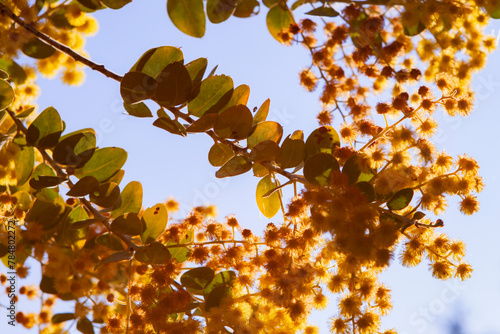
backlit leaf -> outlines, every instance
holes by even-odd
[[[181,276],[180,280],[182,285],[187,289],[196,291],[203,290],[211,283],[214,278],[215,274],[214,270],[209,267],[199,267],[187,271]]]
[[[305,144],[303,139],[292,139],[289,135],[283,142],[276,159],[276,163],[283,168],[289,168],[297,166],[304,161],[305,151]]]
[[[1,69],[8,73],[11,80],[17,85],[21,85],[26,81],[27,77],[27,76],[23,68],[14,61],[10,59],[0,59],[0,69]]]
[[[339,165],[337,161],[331,154],[325,153],[318,153],[309,157],[306,161],[304,167],[304,176],[306,180],[313,184],[317,185],[324,186],[328,185],[330,178],[331,172],[340,170]]]
[[[214,127],[214,131],[220,138],[224,139],[229,138],[238,140],[247,138],[250,134],[252,130],[252,115],[249,109],[244,105],[237,105],[229,108],[221,113],[215,123]]]
[[[258,110],[254,116],[253,123],[255,125],[266,120],[267,117],[269,112],[270,103],[270,99],[267,99],[261,106]]]
[[[104,208],[113,208],[117,203],[120,197],[120,191],[119,187],[116,183],[112,182],[107,182],[99,185],[97,189],[94,192],[90,193],[89,198],[91,202],[96,204]]]
[[[16,178],[17,180],[17,187],[21,186],[26,183],[29,179],[33,171],[35,158],[35,153],[33,147],[22,146],[18,146],[15,152],[14,158]]]
[[[135,71],[139,71],[145,73],[151,77],[156,78],[165,67],[170,64],[179,61],[183,61],[183,55],[182,51],[178,48],[173,47],[169,46],[163,46],[155,48],[149,50],[143,54],[130,70],[130,72]]]
[[[63,123],[57,110],[52,107],[48,107],[38,115],[28,128],[26,135],[27,143],[31,146],[36,146],[42,148],[50,148],[56,145],[63,130]]]
[[[251,160],[255,162],[268,161],[274,161],[279,151],[279,146],[274,141],[268,140],[264,140],[266,141],[261,142],[252,148],[249,156]]]
[[[186,131],[183,125],[176,121],[165,117],[160,117],[154,121],[153,125],[160,128],[165,130],[173,134],[179,135],[185,137],[186,137]]]
[[[167,65],[164,70],[158,75],[157,79],[158,85],[155,92],[155,98],[157,103],[166,108],[185,103],[191,95],[192,85],[190,74],[182,62],[177,62]]]
[[[133,1],[131,0],[99,0],[107,7],[113,9],[119,9],[123,7],[129,3]]]
[[[370,181],[374,176],[374,171],[370,167],[367,162],[357,154],[355,154],[348,159],[344,164],[342,171],[342,173],[347,175],[349,179],[349,183],[353,184],[353,183],[365,181]]]
[[[140,102],[135,104],[131,105],[124,103],[123,105],[128,114],[132,116],[139,117],[153,117],[153,116],[148,106],[142,102]]]
[[[232,96],[230,100],[225,107],[225,109],[226,109],[232,106],[239,105],[246,105],[248,101],[250,93],[250,89],[248,85],[240,85],[234,89]]]
[[[333,127],[329,126],[323,126],[313,131],[309,136],[306,141],[306,150],[305,154],[306,158],[318,153],[326,153],[333,154],[335,146],[340,146],[340,140],[339,136],[337,132]]]
[[[211,165],[217,167],[219,167],[223,165],[230,159],[234,156],[234,153],[232,149],[228,146],[222,143],[215,143],[211,148],[208,155],[208,159]]]
[[[32,38],[27,42],[23,44],[22,48],[22,52],[26,55],[33,58],[38,59],[42,59],[47,58],[53,55],[56,51],[53,47],[49,45],[37,38]]]
[[[75,170],[75,176],[81,179],[85,176],[89,175],[95,177],[100,182],[106,181],[108,179],[118,172],[124,164],[127,158],[127,152],[121,148],[113,147],[97,149],[90,160],[82,167]]]
[[[391,210],[399,210],[403,209],[408,206],[411,201],[413,197],[414,192],[412,188],[407,188],[400,190],[393,195],[389,200],[387,203],[387,207]]]
[[[325,17],[335,17],[339,15],[339,13],[332,8],[330,7],[319,7],[312,10],[305,13],[305,14],[309,15]]]
[[[132,258],[132,254],[127,250],[123,250],[125,251],[120,251],[112,254],[102,259],[98,265],[97,264],[96,268],[102,265],[110,263],[125,261],[129,260]]]
[[[230,77],[223,75],[219,75],[210,77],[202,81],[200,87],[200,91],[196,97],[188,103],[188,109],[189,113],[195,116],[200,117],[207,113],[218,113],[231,99],[233,91],[233,81]]]
[[[159,242],[154,242],[147,246],[141,247],[136,251],[134,256],[136,260],[143,263],[150,264],[163,264],[171,258],[170,252],[166,246]]]
[[[144,244],[150,243],[156,240],[164,231],[167,225],[168,219],[168,213],[166,208],[164,204],[160,203],[145,210],[142,216],[142,220],[143,220],[146,228],[141,235],[141,239]]]
[[[86,176],[82,178],[70,189],[70,191],[65,195],[69,196],[78,197],[82,197],[87,195],[97,190],[97,189],[99,185],[99,181],[95,178],[91,176]]]
[[[85,318],[80,318],[77,323],[76,329],[77,328],[81,333],[86,334],[95,334],[92,323],[89,319]]]
[[[267,26],[269,31],[274,38],[280,42],[283,42],[279,35],[283,29],[288,29],[293,22],[293,17],[285,6],[283,6],[279,3],[269,9],[266,19]]]
[[[186,127],[186,132],[204,132],[212,128],[217,120],[219,116],[218,114],[210,113],[211,114],[206,114],[194,122],[187,128]]]
[[[256,0],[242,0],[237,2],[237,6],[234,13],[233,12],[233,16],[241,18],[244,18],[249,17],[253,15],[256,15],[259,11],[260,3]]]
[[[77,168],[82,166],[89,161],[95,151],[96,145],[96,136],[93,129],[82,129],[63,136],[55,147],[53,153],[53,157],[55,161],[62,165],[77,167]]]
[[[138,214],[142,207],[143,191],[142,184],[136,181],[132,181],[127,184],[121,193],[121,203],[119,207],[115,209],[111,212],[111,217],[115,218],[128,212],[130,212]]]
[[[247,147],[252,148],[257,145],[257,144],[266,140],[270,140],[279,143],[282,137],[283,132],[283,128],[279,123],[272,121],[265,121],[257,124],[254,130],[247,140]]]
[[[270,191],[278,186],[275,182],[272,181],[270,175],[267,175],[259,181],[256,191],[256,198],[259,209],[264,216],[268,218],[272,218],[280,209],[280,203],[279,192],[275,192],[269,196],[264,198],[263,196]]]
[[[135,213],[129,212],[114,219],[111,225],[111,230],[117,234],[134,236],[142,234],[144,230],[144,226],[142,221]]]
[[[190,36],[199,38],[204,36],[205,32],[205,15],[202,0],[167,0],[167,12],[173,24],[182,32]]]
[[[154,97],[156,86],[157,88],[157,81],[150,76],[142,72],[136,71],[132,71],[125,74],[122,79],[120,83],[120,93],[123,99],[126,104],[133,104]]]
[[[11,85],[6,81],[2,79],[0,79],[0,111],[5,109],[14,101],[15,95],[14,91]]]
[[[105,234],[98,235],[95,240],[96,243],[116,251],[121,251],[125,250],[125,248],[122,242],[119,238],[114,235],[110,233],[103,233]]]
[[[60,313],[52,316],[51,321],[54,324],[62,323],[63,322],[74,319],[76,317],[74,313]]]
[[[235,156],[226,162],[216,173],[216,178],[222,178],[226,177],[239,175],[244,173],[250,170],[252,166],[252,164],[248,158],[241,156]]]
[[[207,12],[207,16],[211,22],[217,24],[225,21],[231,16],[235,9],[238,1],[236,0],[207,0],[207,6],[206,10]]]

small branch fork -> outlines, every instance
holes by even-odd
[[[106,76],[120,82],[123,77],[111,71],[106,69],[104,65],[97,64],[85,57],[74,51],[70,48],[64,45],[45,34],[36,29],[33,24],[27,23],[25,22],[19,17],[12,12],[12,10],[5,5],[0,2],[0,14],[6,16],[10,18],[19,25],[30,32],[36,37],[57,50],[66,54],[71,57],[75,60],[84,64],[92,69],[101,73]]]

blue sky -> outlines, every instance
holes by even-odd
[[[386,328],[397,328],[400,334],[443,333],[443,324],[461,309],[467,334],[485,334],[500,333],[498,318],[500,294],[500,219],[497,211],[500,185],[498,167],[500,150],[494,141],[498,138],[500,119],[498,107],[500,103],[500,54],[494,53],[489,58],[487,68],[475,76],[473,84],[477,93],[475,110],[469,117],[460,119],[441,118],[441,129],[437,136],[437,146],[454,155],[467,153],[478,160],[486,185],[485,190],[480,194],[481,210],[475,216],[464,216],[458,212],[458,202],[449,199],[449,209],[441,218],[446,222],[442,232],[466,242],[469,261],[475,270],[472,278],[465,282],[452,280],[444,282],[432,278],[425,263],[411,269],[403,268],[396,259],[391,267],[380,279],[393,289],[394,310],[382,321]],[[236,85],[247,84],[251,89],[249,107],[258,106],[267,98],[271,99],[270,119],[278,120],[284,127],[285,136],[297,129],[303,130],[306,136],[318,126],[315,117],[320,107],[317,95],[305,92],[299,85],[298,72],[310,62],[308,52],[301,46],[283,47],[270,36],[265,25],[266,8],[261,8],[262,14],[250,19],[231,18],[220,25],[208,24],[204,39],[191,38],[178,31],[169,20],[163,1],[135,1],[118,11],[104,10],[95,15],[100,25],[99,33],[95,37],[88,39],[86,48],[93,60],[120,74],[126,73],[139,57],[150,48],[164,45],[181,46],[186,62],[203,56],[209,59],[209,69],[219,64],[217,73],[231,75]],[[90,70],[86,70],[87,78],[84,85],[78,88],[64,86],[57,80],[40,79],[42,94],[38,102],[41,109],[52,105],[59,111],[69,131],[89,127],[96,129],[99,147],[120,146],[129,153],[123,185],[132,180],[140,181],[144,189],[144,206],[151,206],[173,195],[181,204],[184,212],[196,205],[212,203],[218,206],[220,218],[234,213],[242,225],[260,232],[269,221],[277,222],[279,215],[270,220],[261,215],[255,202],[255,189],[258,179],[249,174],[219,181],[214,177],[215,169],[208,163],[207,156],[212,141],[204,134],[195,134],[183,139],[152,126],[153,119],[139,119],[124,115],[118,83]],[[335,309],[334,304],[325,311],[314,315],[311,321],[321,327],[321,333],[327,333],[327,320]],[[486,31],[497,33],[500,25],[494,22]],[[18,304],[19,311],[31,308],[25,300]],[[0,329],[5,329],[5,321],[1,320]],[[18,327],[14,333],[27,332]]]

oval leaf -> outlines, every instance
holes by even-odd
[[[116,251],[121,251],[125,250],[125,248],[121,240],[117,237],[109,233],[105,233],[96,237],[95,242],[98,244],[106,247]]]
[[[5,109],[14,101],[15,95],[14,90],[10,84],[6,81],[2,79],[0,79],[0,111]]]
[[[182,275],[180,279],[181,283],[185,288],[196,291],[203,290],[211,283],[214,278],[215,274],[214,270],[209,267],[200,267],[189,270]]]
[[[140,102],[135,104],[131,105],[124,103],[123,105],[128,114],[135,117],[141,117],[139,118],[148,117],[153,117],[153,116],[148,106],[142,102]]]
[[[252,130],[252,115],[249,109],[244,105],[238,105],[231,107],[221,113],[217,119],[214,126],[214,131],[220,138],[225,139],[229,138],[239,140],[247,138],[250,134]]]
[[[310,11],[305,13],[305,14],[309,15],[325,17],[335,17],[339,15],[339,13],[332,8],[330,7],[318,7],[320,8],[316,8]]]
[[[120,93],[123,99],[126,104],[133,104],[153,97],[157,86],[157,81],[150,76],[142,72],[137,71],[133,71],[125,74],[122,79],[120,83]]]
[[[272,7],[269,11],[267,15],[266,20],[267,26],[269,31],[274,38],[280,42],[283,42],[280,36],[280,34],[284,29],[288,29],[289,27],[294,21],[293,17],[287,8],[278,3],[278,4]]]
[[[99,181],[93,177],[91,176],[85,176],[76,183],[70,190],[66,195],[68,196],[77,197],[82,197],[87,195],[97,190],[97,189],[99,185]]]
[[[348,159],[343,166],[342,173],[347,175],[351,184],[358,182],[369,181],[375,176],[374,172],[367,163],[363,163],[362,158],[357,153]]]
[[[169,260],[171,256],[168,248],[164,245],[158,242],[154,242],[149,245],[140,248],[136,251],[134,256],[136,260],[143,263],[150,264],[162,264]]]
[[[264,140],[266,141],[261,142],[254,147],[250,153],[250,159],[255,162],[268,161],[274,161],[279,151],[279,146],[274,141],[268,140]]]
[[[223,75],[219,75],[210,77],[202,81],[200,87],[200,91],[196,97],[188,103],[188,109],[189,113],[195,116],[200,117],[207,113],[218,113],[230,100],[232,96],[234,86],[233,81],[230,77]]]
[[[215,24],[223,22],[231,16],[235,9],[237,4],[237,0],[207,0],[207,15],[210,21]]]
[[[251,148],[255,147],[259,143],[268,140],[275,141],[273,142],[279,143],[282,137],[283,132],[283,128],[279,123],[272,121],[265,121],[257,124],[254,130],[247,140],[247,147]]]
[[[75,319],[75,314],[73,313],[61,313],[53,315],[53,316],[51,320],[52,323],[55,324],[61,323],[70,320]]]
[[[134,236],[139,235],[144,232],[144,227],[143,223],[139,217],[134,213],[129,212],[114,219],[111,225],[111,230],[117,234]]]
[[[108,182],[99,185],[96,191],[92,192],[89,197],[90,201],[104,208],[110,208],[114,207],[119,199],[120,195],[120,191],[119,187],[116,183],[112,182]]]
[[[183,61],[183,54],[181,50],[177,48],[170,46],[163,46],[155,48],[149,50],[143,54],[130,70],[131,71],[138,71],[146,74],[151,77],[156,78],[164,68],[168,65],[179,61]]]
[[[215,124],[219,116],[220,115],[212,113],[210,114],[206,114],[194,122],[187,128],[186,127],[186,132],[204,132],[211,129]]]
[[[37,38],[33,38],[27,42],[23,44],[22,48],[22,52],[26,55],[33,58],[38,59],[42,59],[47,58],[53,55],[56,50],[51,46],[42,41]]]
[[[190,36],[200,38],[204,36],[205,30],[205,15],[202,0],[167,0],[167,12],[173,24],[182,32]]]
[[[337,161],[331,154],[325,153],[318,153],[313,155],[306,160],[304,167],[304,176],[306,180],[315,185],[326,186],[329,182],[331,173],[334,171],[340,171],[339,165]]]
[[[141,235],[141,239],[144,244],[150,243],[156,240],[164,231],[167,225],[168,219],[168,213],[166,208],[164,204],[159,203],[154,206],[145,210],[142,216],[142,220],[143,220],[146,228]]]
[[[77,167],[83,166],[91,158],[95,151],[96,143],[96,137],[93,129],[83,129],[68,134],[62,137],[59,142],[55,147],[53,153],[53,157],[55,161],[62,165]]]
[[[192,84],[190,74],[182,62],[176,62],[167,66],[157,77],[158,86],[156,88],[155,94],[156,102],[162,106],[167,108],[187,102],[187,101],[191,94]]]
[[[27,144],[31,146],[36,146],[43,149],[55,147],[58,142],[60,136],[63,130],[63,124],[59,114],[52,106],[43,110],[28,128],[26,135]]]
[[[411,201],[413,197],[414,192],[412,188],[407,188],[400,190],[393,195],[389,200],[387,203],[387,207],[391,210],[399,210],[403,209],[408,206]]]
[[[295,167],[299,165],[304,161],[305,151],[305,144],[303,139],[291,139],[289,135],[284,141],[280,149],[276,159],[276,163],[283,168],[288,168]]]
[[[256,198],[259,209],[264,216],[268,218],[272,218],[279,210],[281,206],[280,203],[279,192],[274,192],[269,196],[264,198],[263,196],[278,186],[275,182],[272,181],[270,175],[267,175],[259,181],[256,191]]]
[[[75,176],[81,179],[86,176],[93,176],[100,182],[106,181],[119,171],[124,164],[127,158],[127,152],[121,148],[113,147],[109,147],[107,148],[97,149],[89,161],[82,167],[75,170]]]
[[[309,136],[306,141],[306,150],[305,154],[306,158],[318,153],[326,153],[333,154],[335,146],[340,146],[340,138],[337,132],[333,127],[329,126],[323,126],[313,131]]]
[[[250,170],[252,166],[252,164],[248,158],[241,156],[235,156],[225,163],[216,173],[216,178],[222,178],[226,177],[239,175],[244,173]]]
[[[226,162],[234,156],[234,151],[228,146],[222,143],[215,143],[211,148],[208,155],[208,159],[211,165],[217,167],[223,166]]]
[[[111,212],[111,217],[115,218],[128,212],[130,212],[138,214],[142,207],[143,192],[143,188],[141,183],[136,181],[132,181],[126,185],[121,194],[121,203],[119,207],[115,209]]]

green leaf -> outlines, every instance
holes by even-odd
[[[21,85],[26,81],[27,77],[27,76],[23,68],[14,61],[10,59],[0,59],[0,68],[9,74],[11,80],[17,85]]]
[[[333,171],[340,171],[339,165],[337,161],[331,154],[325,153],[318,153],[309,157],[306,161],[304,167],[304,175],[305,179],[314,185],[325,186],[329,184],[330,176]]]
[[[45,201],[44,200],[36,199],[31,208],[28,212],[26,216],[25,221],[29,223],[31,222],[35,222],[43,227],[44,230],[47,230],[57,225],[61,221],[64,211],[64,207],[60,205]]]
[[[1,69],[0,70],[0,79],[5,80],[7,81],[9,78],[9,74]]]
[[[245,173],[251,169],[252,165],[251,161],[247,158],[242,156],[235,156],[226,162],[215,174],[217,178],[221,178],[239,175]]]
[[[132,71],[125,74],[122,79],[120,83],[120,93],[123,99],[126,104],[132,104],[137,103],[144,100],[149,99],[154,97],[156,86],[157,88],[157,81],[152,77],[142,72],[136,71]]]
[[[169,250],[167,247],[159,242],[154,242],[147,246],[141,247],[136,251],[134,256],[137,261],[148,264],[163,264],[171,258]]]
[[[403,31],[406,36],[414,36],[419,34],[426,29],[426,27],[423,23],[419,21],[418,24],[413,25],[415,26],[404,26],[404,27]]]
[[[277,155],[280,149],[277,143],[271,140],[266,140],[259,143],[255,146],[252,149],[249,156],[250,159],[255,162],[269,161],[270,162],[275,161]]]
[[[309,3],[309,1],[303,0],[298,0],[294,2],[291,7],[290,7],[293,12],[296,8],[297,8],[307,3]]]
[[[234,13],[233,12],[233,16],[241,18],[246,18],[255,15],[259,12],[260,6],[259,2],[256,0],[240,0],[242,1],[237,1],[237,6]]]
[[[123,105],[128,114],[132,116],[139,117],[153,117],[153,116],[150,110],[147,105],[142,102],[141,102],[131,105],[124,103]]]
[[[182,285],[189,290],[199,291],[205,289],[212,281],[214,279],[215,273],[213,269],[209,267],[199,267],[187,271],[181,276],[180,280]]]
[[[23,118],[27,117],[32,114],[32,112],[36,109],[33,107],[29,107],[31,108],[28,108],[21,112],[17,114],[16,115],[17,118]]]
[[[282,30],[287,29],[294,21],[293,17],[286,7],[278,3],[278,4],[269,9],[266,19],[267,26],[269,31],[274,38],[280,42],[282,42],[282,40],[279,36]]]
[[[113,9],[119,9],[123,7],[129,3],[133,1],[131,0],[100,0],[102,4],[103,4],[107,7]]]
[[[61,177],[53,176],[40,176],[40,175],[34,177],[30,179],[29,183],[32,188],[38,190],[42,189],[43,188],[54,187],[65,181],[66,179]]]
[[[97,149],[90,160],[82,167],[75,170],[75,176],[81,179],[82,178],[89,175],[95,177],[100,182],[106,181],[108,179],[118,172],[124,164],[127,158],[127,152],[121,148],[113,147]]]
[[[18,208],[24,211],[28,211],[31,205],[32,201],[32,199],[28,192],[21,190],[13,194],[14,197],[16,197],[17,201],[14,208]]]
[[[15,97],[14,89],[12,87],[8,82],[2,79],[0,79],[0,111],[5,109],[10,106],[10,104],[14,101]]]
[[[82,197],[87,195],[97,190],[97,189],[99,185],[99,181],[95,178],[91,176],[86,176],[82,178],[67,192],[66,196],[78,197]]]
[[[263,177],[269,174],[269,170],[264,166],[261,164],[257,162],[252,165],[252,168],[254,176],[259,177]]]
[[[58,313],[60,314],[54,314],[51,320],[52,323],[55,324],[61,323],[70,320],[75,319],[75,317],[76,317],[74,313]]]
[[[99,185],[96,191],[90,193],[89,198],[91,202],[96,204],[104,208],[113,208],[117,203],[120,197],[120,191],[119,187],[116,183],[112,182],[107,182]]]
[[[262,0],[263,3],[266,7],[270,8],[277,4],[278,4],[279,0]]]
[[[219,116],[220,115],[212,113],[210,114],[206,114],[191,124],[186,130],[186,132],[204,132],[211,129],[215,124]]]
[[[283,132],[283,128],[279,123],[272,121],[265,121],[257,124],[254,130],[247,140],[247,147],[251,148],[255,147],[259,143],[268,140],[274,141],[278,144],[281,140]]]
[[[205,298],[205,311],[208,312],[211,308],[215,307],[219,307],[224,300],[232,297],[232,288],[226,285],[220,285],[213,289]]]
[[[313,131],[309,136],[306,141],[306,150],[305,154],[306,158],[318,153],[328,153],[333,155],[335,147],[340,146],[340,140],[339,136],[337,132],[333,127],[329,126],[323,126]]]
[[[270,103],[270,99],[267,99],[261,106],[258,110],[256,114],[254,115],[253,124],[255,125],[266,120],[267,117],[269,112]]]
[[[170,64],[159,74],[157,79],[158,85],[156,88],[155,94],[156,102],[163,107],[167,108],[181,104],[186,102],[191,95],[192,85],[190,74],[182,62],[175,62]]]
[[[85,11],[92,12],[96,10],[100,9],[101,5],[99,1],[100,0],[76,0],[83,6],[83,10]]]
[[[305,14],[314,16],[329,17],[335,17],[339,15],[339,13],[332,8],[330,7],[319,7],[310,11],[305,13]]]
[[[90,160],[95,151],[96,145],[96,136],[93,129],[83,129],[68,134],[62,137],[59,142],[55,147],[53,151],[53,157],[55,161],[62,165],[77,167],[81,167]]]
[[[305,151],[305,144],[303,139],[292,139],[289,135],[284,141],[282,145],[276,158],[276,162],[280,167],[284,168],[288,168],[295,167],[299,165],[304,161]]]
[[[19,187],[25,184],[29,179],[34,167],[35,155],[34,148],[25,146],[19,146],[14,156],[15,170],[17,182],[17,186]]]
[[[259,209],[264,216],[268,218],[273,218],[279,210],[281,206],[280,203],[279,192],[275,192],[269,196],[264,198],[263,195],[274,189],[279,186],[274,182],[272,181],[270,175],[267,175],[260,180],[257,186],[256,193],[256,198]]]
[[[143,191],[142,184],[136,181],[132,181],[126,185],[121,194],[121,203],[119,207],[115,209],[111,212],[111,217],[115,218],[128,212],[130,212],[138,214],[142,207]]]
[[[414,192],[412,188],[405,188],[395,193],[387,203],[387,207],[391,210],[399,210],[403,209],[409,205],[413,197]]]
[[[64,7],[63,8],[59,8],[52,12],[48,17],[53,26],[54,26],[60,29],[74,29],[75,27],[74,25],[70,24],[66,16],[67,11]]]
[[[74,228],[74,224],[85,220],[89,219],[87,212],[80,206],[76,206],[70,213],[67,218],[66,223],[67,230],[65,231],[65,235],[66,239],[70,242],[74,242],[78,240],[81,240],[86,238],[88,234],[88,229],[80,228]]]
[[[221,113],[215,123],[214,127],[214,131],[220,138],[225,139],[229,138],[239,140],[247,138],[250,134],[252,130],[252,115],[250,111],[247,106],[243,105],[237,105],[229,108]]]
[[[168,213],[166,208],[164,204],[160,203],[145,210],[142,216],[142,220],[144,221],[146,228],[142,234],[141,239],[144,244],[150,243],[156,240],[164,231],[167,225],[168,219]]]
[[[202,0],[167,0],[167,12],[173,24],[181,31],[189,36],[201,38],[205,33],[205,15]]]
[[[211,148],[208,155],[208,159],[211,165],[217,167],[223,166],[226,162],[234,156],[234,153],[232,149],[228,146],[222,143],[215,143]]]
[[[423,218],[426,214],[424,212],[418,211],[414,213],[412,219],[417,220],[419,220]]]
[[[358,182],[366,181],[370,181],[375,175],[373,170],[369,167],[367,163],[363,163],[362,158],[361,159],[357,153],[348,159],[343,166],[342,173],[347,175],[349,179],[349,183],[352,184]]]
[[[250,93],[250,89],[248,85],[243,84],[235,88],[233,92],[232,96],[230,100],[225,107],[224,111],[230,107],[237,105],[246,105],[248,101]]]
[[[71,226],[70,224],[70,229],[74,230],[81,229],[88,227],[96,223],[101,222],[101,220],[99,219],[91,218],[93,219],[88,219],[80,221],[74,222]]]
[[[208,64],[207,58],[199,58],[192,61],[185,65],[185,67],[187,70],[190,76],[192,82],[193,88],[199,84],[201,83],[202,79],[207,67],[207,62]]]
[[[43,111],[38,116],[31,124],[28,128],[26,135],[26,138],[28,145],[38,147],[43,149],[55,147],[58,142],[63,129],[63,123],[57,110],[52,107],[48,107]]]
[[[148,75],[151,77],[156,78],[166,66],[175,62],[183,61],[183,55],[182,51],[178,48],[173,47],[169,46],[163,46],[155,48],[149,50],[143,54],[130,70],[131,71],[139,71]]]
[[[205,79],[201,82],[199,94],[192,100],[188,104],[188,109],[189,113],[195,116],[200,117],[207,113],[218,113],[231,99],[233,91],[233,81],[230,77],[223,75],[216,76],[213,76]]]
[[[95,333],[94,330],[92,323],[89,319],[85,318],[80,318],[77,323],[76,329],[77,328],[81,333],[88,334],[93,334]]]
[[[179,121],[169,119],[169,118],[164,117],[160,117],[154,121],[153,125],[160,128],[165,130],[173,134],[179,135],[185,137],[186,137],[186,130],[183,125],[178,122]]]
[[[134,236],[142,234],[145,228],[143,221],[139,218],[137,214],[130,212],[115,218],[111,224],[111,230],[117,234]]]
[[[51,46],[42,41],[37,38],[33,38],[27,42],[23,44],[22,48],[22,52],[26,55],[33,58],[38,59],[42,59],[47,58],[53,55],[56,50]]]
[[[236,273],[233,271],[222,271],[218,273],[217,273],[212,281],[205,289],[204,294],[207,295],[215,289],[216,287],[221,286],[231,286],[232,288],[235,278],[236,280]]]
[[[238,1],[234,0],[207,0],[207,6],[206,10],[207,12],[207,16],[212,23],[217,24],[225,21],[231,16],[235,9]]]
[[[354,184],[355,187],[359,189],[361,193],[365,196],[368,202],[371,202],[375,200],[375,191],[373,187],[370,183],[365,181],[361,181]]]
[[[127,250],[123,250],[125,251],[120,251],[112,254],[102,259],[99,263],[94,269],[100,266],[105,264],[117,262],[126,261],[130,260],[132,258],[132,254]]]
[[[98,235],[95,240],[96,243],[116,251],[121,251],[125,250],[125,248],[121,240],[117,237],[109,233],[103,233],[105,234]]]

